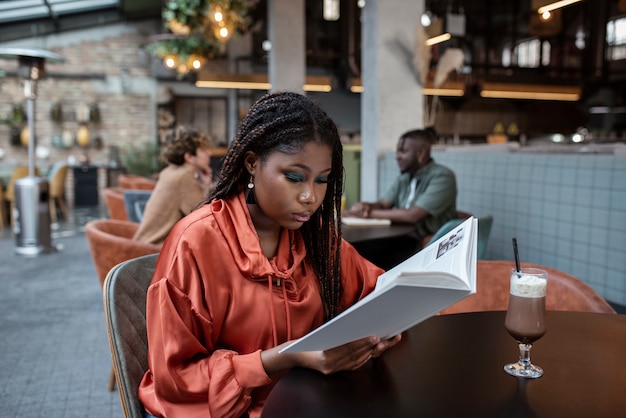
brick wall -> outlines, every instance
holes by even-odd
[[[47,78],[38,82],[35,113],[37,144],[46,147],[50,152],[48,159],[38,162],[45,166],[72,156],[79,160],[86,154],[91,163],[107,165],[110,146],[118,146],[123,148],[129,144],[156,140],[156,81],[150,74],[149,60],[141,47],[145,42],[146,34],[140,29],[125,24],[121,30],[104,30],[107,28],[94,28],[87,37],[84,30],[79,33],[66,33],[55,38],[30,40],[33,48],[41,48],[40,44],[60,44],[46,49],[64,56],[67,61],[61,64],[46,64]],[[0,61],[0,70],[6,71],[9,76],[0,79],[0,119],[9,118],[13,103],[20,102],[26,106],[20,80],[13,76],[17,66],[17,60],[4,60]],[[81,106],[87,106],[96,103],[100,112],[100,122],[90,122],[88,126],[91,136],[91,144],[87,149],[76,145],[67,148],[56,146],[55,137],[67,132],[74,138],[79,125],[76,116],[76,110]],[[0,127],[0,146],[6,153],[0,164],[10,165],[27,163],[27,147],[9,145],[10,128],[2,123]],[[58,102],[62,105],[63,117],[61,122],[53,121],[49,115],[53,102]]]

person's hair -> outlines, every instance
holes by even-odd
[[[411,139],[425,139],[428,143],[433,144],[436,140],[437,135],[435,130],[433,126],[422,129],[416,129],[408,131],[404,133],[400,136],[400,140]]]
[[[166,164],[181,165],[185,163],[185,154],[188,153],[195,156],[198,148],[211,148],[211,141],[208,135],[193,129],[183,126],[178,126],[167,135],[162,149],[160,155],[161,160]]]
[[[307,143],[314,142],[329,146],[332,151],[332,167],[328,177],[327,192],[321,205],[308,222],[304,223],[300,229],[307,251],[307,258],[317,274],[321,287],[321,295],[325,310],[325,318],[330,319],[338,314],[342,290],[340,275],[341,212],[340,208],[344,173],[343,166],[342,147],[335,123],[323,110],[310,99],[303,95],[291,92],[267,93],[259,99],[250,108],[224,158],[216,186],[209,199],[224,199],[239,193],[251,179],[244,163],[246,153],[250,151],[256,154],[261,161],[266,161],[270,154],[277,152],[294,155],[302,150]]]

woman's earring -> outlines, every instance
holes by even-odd
[[[247,186],[248,190],[248,192],[246,196],[246,203],[249,204],[256,204],[256,200],[255,196],[254,189],[253,177],[251,177],[249,182]]]

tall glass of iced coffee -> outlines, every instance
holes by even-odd
[[[548,275],[546,271],[534,268],[523,268],[519,271],[512,269],[510,279],[510,296],[508,308],[505,319],[505,326],[510,335],[517,340],[520,352],[518,362],[504,365],[504,370],[511,375],[526,378],[537,378],[543,375],[542,368],[531,363],[530,356],[530,351],[533,343],[544,335],[546,331],[545,317],[546,293]]]

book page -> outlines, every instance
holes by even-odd
[[[477,218],[471,217],[432,244],[424,248],[418,253],[381,275],[378,280],[376,288],[381,288],[397,277],[409,275],[415,272],[446,272],[459,279],[459,281],[442,281],[441,285],[447,287],[460,285],[464,288],[468,289],[472,287],[469,270],[472,266],[468,262],[475,250],[475,245],[477,230]]]

